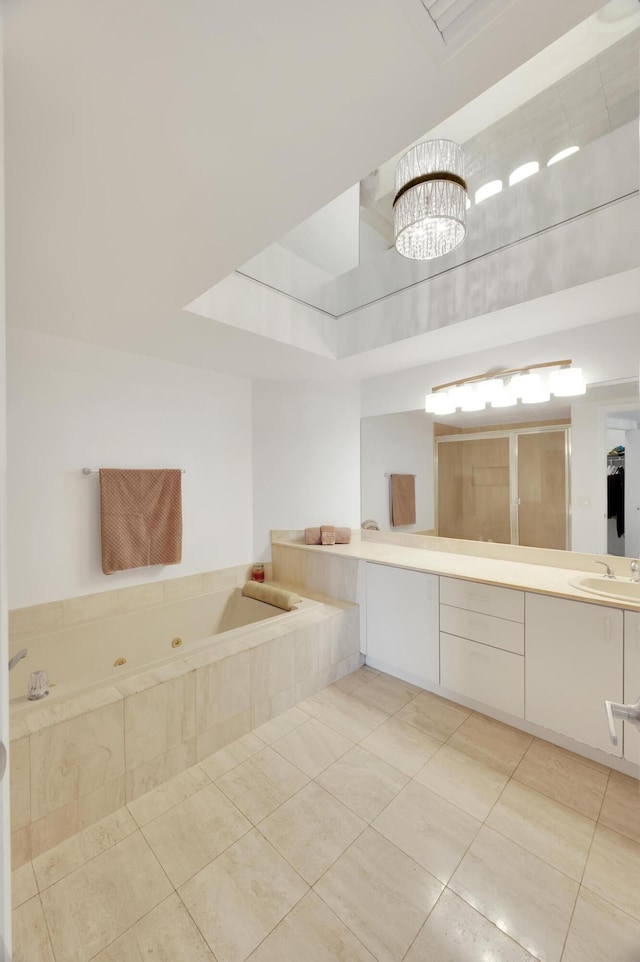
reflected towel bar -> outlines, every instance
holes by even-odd
[[[99,474],[100,469],[94,469],[86,467],[82,469],[83,476],[84,475]],[[181,469],[181,473],[186,473],[186,469]],[[162,470],[160,469],[148,469],[151,470]]]

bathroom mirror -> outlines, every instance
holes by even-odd
[[[361,518],[375,519],[381,530],[483,541],[490,541],[631,557],[640,555],[640,399],[637,379],[589,386],[584,397],[551,399],[548,403],[528,405],[435,417],[415,410],[363,418],[361,422]],[[390,474],[415,475],[416,524],[392,528],[390,516]]]

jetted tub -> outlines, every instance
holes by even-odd
[[[183,658],[205,646],[220,643],[263,625],[267,621],[275,627],[278,623],[295,619],[296,614],[322,605],[306,598],[292,611],[286,611],[242,595],[241,588],[231,588],[73,626],[28,639],[28,656],[10,672],[10,695],[13,709],[25,704],[29,674],[35,670],[46,670],[52,687],[50,695],[32,704],[41,706],[100,684],[115,684],[124,677],[143,672],[171,660]],[[11,648],[19,651],[21,645],[17,644]]]

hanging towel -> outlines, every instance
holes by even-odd
[[[102,568],[105,574],[133,568],[180,563],[182,552],[182,508],[181,489],[182,473],[179,469],[147,470],[100,469]]]
[[[390,478],[391,490],[391,526],[401,526],[416,523],[415,490],[415,477],[411,475],[392,474]]]

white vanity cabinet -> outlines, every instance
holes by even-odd
[[[525,636],[526,658],[525,713],[526,720],[617,756],[622,756],[622,738],[618,746],[612,746],[609,736],[604,700],[621,701],[623,693],[623,611],[613,608],[537,594],[527,593],[525,607]],[[620,735],[622,725],[617,723]]]
[[[366,566],[366,658],[369,665],[416,683],[439,684],[438,575],[368,562]]]
[[[624,611],[624,703],[634,704],[640,695],[640,612],[632,611]],[[624,758],[640,766],[640,730],[634,725],[624,721],[623,746]]]
[[[441,685],[448,690],[520,718],[524,717],[524,592],[495,586],[442,577],[440,585],[440,631]]]

